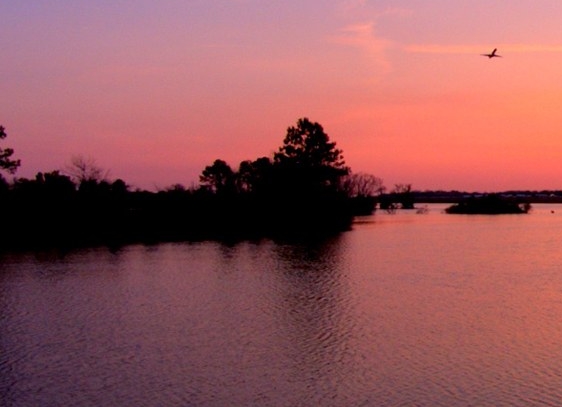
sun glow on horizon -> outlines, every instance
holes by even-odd
[[[10,135],[5,142],[23,162],[17,176],[26,177],[62,167],[74,154],[92,156],[114,176],[142,188],[197,182],[202,169],[220,157],[236,168],[241,161],[270,155],[281,145],[286,129],[302,116],[320,123],[343,151],[347,163],[353,170],[380,176],[390,188],[395,183],[411,183],[417,189],[497,190],[562,188],[562,171],[557,164],[562,153],[559,134],[562,124],[558,109],[562,86],[558,68],[562,63],[562,45],[558,38],[562,6],[543,0],[533,3],[518,1],[506,5],[484,1],[436,2],[413,5],[405,0],[378,2],[341,0],[330,6],[315,0],[277,4],[208,1],[184,3],[178,0],[166,0],[158,4],[145,0],[96,6],[84,0],[71,3],[27,4],[13,2],[0,4],[0,12],[5,18],[4,56],[0,64],[5,79],[0,84],[0,122]],[[502,57],[491,60],[480,55],[496,48]]]

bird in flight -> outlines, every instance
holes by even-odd
[[[482,54],[480,55],[485,56],[491,59],[492,58],[497,57],[501,57],[500,55],[496,54],[497,50],[497,48],[495,48],[491,53],[487,54]]]

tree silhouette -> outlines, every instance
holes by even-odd
[[[200,176],[200,180],[201,184],[216,193],[220,194],[228,192],[233,192],[235,188],[235,174],[231,167],[223,160],[217,159],[212,165],[205,168]]]
[[[53,171],[46,173],[41,173],[41,172],[36,175],[36,182],[40,185],[50,194],[56,196],[67,196],[73,193],[76,189],[75,185],[69,176],[63,175],[58,171]]]
[[[125,243],[210,239],[233,240],[264,237],[300,239],[307,236],[338,232],[349,229],[354,215],[360,210],[363,214],[372,208],[372,200],[359,200],[358,195],[366,194],[377,188],[378,179],[367,177],[353,177],[348,191],[343,186],[342,179],[349,171],[344,162],[342,153],[328,137],[320,125],[305,118],[297,121],[297,125],[288,129],[282,146],[271,156],[241,162],[237,170],[233,170],[224,160],[217,159],[200,173],[200,185],[187,189],[179,184],[155,193],[141,190],[131,191],[125,181],[119,179],[113,182],[107,179],[108,172],[98,167],[93,159],[80,156],[74,157],[64,171],[39,172],[34,179],[20,178],[9,184],[0,176],[0,210],[11,215],[5,219],[4,228],[13,232],[0,235],[0,249],[11,247],[67,247],[104,244],[115,247]],[[14,172],[20,163],[12,158],[13,149],[0,150],[0,170]],[[0,126],[0,139],[7,137],[4,128]]]
[[[289,164],[301,167],[330,167],[341,171],[347,173],[348,169],[345,164],[341,150],[335,148],[336,143],[330,141],[322,126],[318,123],[312,122],[307,118],[302,118],[297,121],[297,127],[292,126],[287,129],[287,134],[283,142],[283,146],[279,148],[279,152],[275,154],[275,162],[282,164]]]
[[[241,192],[265,193],[270,183],[273,165],[272,161],[267,157],[262,157],[252,161],[248,160],[240,163],[237,175],[237,182],[238,190]]]
[[[103,169],[97,165],[95,159],[79,155],[71,158],[71,162],[66,166],[65,171],[78,185],[85,183],[98,183],[105,180],[106,181],[109,174],[109,171]]]
[[[305,188],[311,187],[315,188],[337,188],[340,177],[346,175],[349,171],[345,164],[341,150],[337,149],[335,142],[330,142],[328,136],[321,125],[306,118],[302,118],[297,121],[297,126],[292,126],[287,129],[287,133],[282,145],[274,156],[274,164],[284,172],[283,177],[290,179],[290,183],[294,186],[299,184]]]
[[[366,197],[377,196],[383,193],[385,189],[382,179],[371,174],[361,173],[353,173],[342,178],[341,185],[342,190],[350,197]]]
[[[395,184],[394,188],[393,193],[396,197],[397,201],[401,204],[402,209],[413,209],[414,207],[415,199],[414,195],[412,191],[412,184]]]
[[[370,174],[362,173],[354,173],[342,177],[340,181],[340,188],[350,200],[354,214],[359,215],[369,215],[374,212],[377,198],[381,196],[385,189],[382,179]]]
[[[14,150],[10,148],[3,148],[5,149],[0,148],[0,169],[8,172],[14,174],[17,170],[17,169],[21,164],[20,160],[15,160],[11,159],[14,152]],[[6,139],[7,135],[3,126],[0,126],[0,139]]]

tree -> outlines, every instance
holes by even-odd
[[[237,175],[237,186],[239,191],[244,192],[253,192],[258,193],[263,192],[268,186],[271,176],[273,163],[271,161],[268,157],[262,157],[252,161],[248,160],[240,163]]]
[[[111,191],[113,194],[124,195],[128,192],[129,188],[129,187],[125,182],[125,181],[121,179],[116,179],[111,185]]]
[[[347,172],[348,170],[345,164],[341,150],[335,148],[336,143],[330,141],[322,126],[318,123],[312,122],[307,118],[298,119],[296,127],[292,126],[287,129],[287,134],[284,140],[283,145],[275,155],[275,163],[288,163],[299,166],[306,167],[330,167]]]
[[[0,169],[8,172],[13,175],[17,170],[17,169],[21,164],[20,160],[15,160],[11,158],[14,152],[13,148],[3,148],[5,149],[0,148]],[[0,126],[0,139],[5,139],[7,136],[4,126]]]
[[[0,174],[0,195],[7,193],[9,189],[9,184],[5,178]]]
[[[205,168],[200,176],[200,183],[214,192],[218,193],[233,192],[235,188],[235,173],[225,161],[218,159],[217,158],[212,165]]]
[[[71,157],[71,162],[66,167],[65,172],[79,185],[83,183],[96,184],[107,180],[109,173],[109,171],[103,169],[97,165],[95,159],[89,157],[87,158],[81,155]]]
[[[184,185],[180,183],[176,183],[167,187],[164,191],[170,193],[184,193],[187,191],[185,186]]]
[[[364,173],[353,173],[342,178],[341,183],[341,189],[350,197],[370,197],[379,195],[383,193],[385,189],[382,179],[373,175]]]
[[[312,122],[307,118],[297,120],[297,127],[292,126],[287,129],[287,133],[282,146],[274,156],[274,164],[292,174],[292,182],[306,183],[310,186],[336,187],[340,178],[348,173],[349,169],[345,165],[342,151],[336,148],[336,143],[330,141],[322,126],[318,123]]]
[[[63,175],[58,171],[54,171],[46,173],[38,173],[36,176],[36,181],[43,186],[47,193],[54,195],[62,196],[69,195],[75,192],[76,187],[69,176]]]
[[[415,199],[414,195],[412,191],[412,184],[396,184],[392,193],[396,197],[395,200],[401,204],[402,209],[414,209]]]
[[[340,184],[340,188],[349,199],[354,215],[369,215],[374,212],[376,205],[377,197],[381,196],[385,189],[382,179],[370,174],[362,173],[355,173],[342,177]]]

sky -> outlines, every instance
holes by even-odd
[[[281,146],[288,127],[304,116],[322,125],[332,141],[336,142],[351,170],[381,177],[387,189],[404,182],[419,190],[504,191],[514,189],[562,189],[562,3],[558,0],[282,0],[5,0],[0,3],[2,26],[0,34],[0,121],[9,136],[0,145],[13,148],[22,165],[15,176],[31,178],[39,171],[63,170],[76,155],[92,159],[114,179],[121,178],[133,188],[160,190],[175,184],[195,186],[203,169],[220,157],[236,170],[241,161],[272,155]],[[480,55],[496,49],[502,57],[490,59]]]

